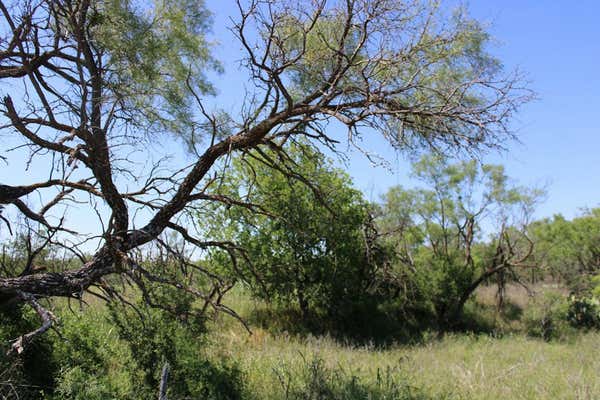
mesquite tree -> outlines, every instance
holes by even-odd
[[[452,163],[441,156],[425,156],[413,165],[413,176],[426,185],[422,188],[407,189],[397,186],[387,191],[380,221],[385,237],[395,250],[397,273],[406,273],[416,282],[420,282],[438,320],[439,327],[446,329],[459,322],[465,303],[484,282],[495,279],[498,284],[498,307],[502,306],[507,279],[523,284],[519,274],[538,267],[533,256],[534,243],[529,237],[527,227],[536,204],[545,193],[540,189],[517,186],[508,178],[502,166],[485,164],[480,166],[475,160]]]
[[[309,314],[326,313],[330,319],[338,319],[348,313],[348,304],[364,300],[367,289],[375,274],[375,262],[369,258],[366,230],[369,214],[369,208],[360,191],[353,189],[348,175],[332,166],[332,161],[308,146],[300,143],[286,146],[285,151],[303,177],[310,180],[310,188],[289,170],[275,170],[273,165],[265,166],[263,157],[273,158],[276,154],[267,150],[261,154],[252,152],[233,160],[231,172],[222,191],[229,190],[230,195],[241,196],[262,206],[264,213],[256,213],[251,210],[220,207],[211,221],[212,235],[244,244],[252,271],[231,270],[234,277],[248,284],[255,296],[287,306],[293,305],[299,309],[305,322],[309,320]],[[215,262],[222,258],[222,251],[215,254]]]
[[[240,69],[248,75],[250,85],[239,112],[211,110],[206,101],[214,90],[204,73],[220,66],[211,55],[209,42],[205,37],[210,17],[200,0],[160,0],[149,6],[146,2],[95,0],[0,1],[0,61],[2,133],[5,150],[0,161],[25,172],[30,165],[47,165],[47,177],[35,181],[25,173],[20,183],[0,185],[3,233],[10,234],[19,219],[37,239],[32,250],[45,246],[62,246],[74,255],[67,268],[45,272],[35,267],[35,261],[0,276],[0,298],[3,304],[28,303],[44,319],[41,328],[17,339],[12,348],[20,352],[29,340],[51,327],[53,317],[39,300],[58,296],[80,298],[86,290],[103,297],[120,295],[105,277],[118,274],[137,284],[149,301],[153,301],[147,283],[169,285],[205,299],[205,308],[230,311],[219,302],[229,283],[206,268],[200,255],[190,257],[187,249],[226,249],[232,263],[245,254],[241,244],[211,240],[198,217],[206,205],[215,202],[261,211],[243,199],[227,197],[218,190],[231,153],[269,147],[279,155],[271,163],[293,169],[282,144],[300,137],[341,152],[327,127],[346,126],[348,140],[357,145],[369,135],[381,134],[397,150],[475,151],[499,146],[513,136],[508,126],[512,113],[530,96],[517,73],[505,73],[499,61],[487,53],[488,34],[462,11],[451,13],[426,1],[413,0],[282,1],[240,0],[235,4],[231,31],[240,48]],[[170,272],[153,269],[138,260],[138,252],[149,244],[180,261],[184,273],[204,276],[201,286]],[[167,151],[174,135],[187,143],[189,164],[170,163]],[[74,205],[87,211],[98,222],[81,224],[73,215]],[[165,158],[149,158],[155,143],[165,150]],[[136,152],[149,157],[141,161],[127,157]],[[95,248],[87,243],[94,234],[99,245]]]

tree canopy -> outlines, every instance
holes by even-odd
[[[481,165],[475,160],[452,163],[441,156],[425,156],[413,165],[413,174],[426,186],[410,190],[399,187],[392,188],[386,193],[380,219],[386,239],[393,247],[398,271],[412,276],[410,280],[422,285],[417,289],[426,292],[422,297],[429,298],[442,328],[451,323],[456,323],[466,301],[482,283],[493,277],[511,274],[518,280],[518,269],[536,268],[537,264],[532,262],[533,242],[528,235],[528,224],[535,204],[543,192],[538,189],[530,189],[513,184],[499,165]]]
[[[331,161],[305,144],[299,143],[285,148],[291,162],[303,175],[296,175],[292,171],[267,168],[257,154],[249,153],[242,159],[235,159],[230,176],[226,181],[233,193],[260,207],[262,212],[241,208],[221,207],[210,224],[215,236],[244,245],[246,266],[232,272],[233,276],[246,282],[258,297],[275,300],[285,305],[296,304],[306,320],[310,311],[319,311],[331,315],[343,313],[344,303],[360,301],[374,275],[375,265],[369,258],[367,230],[369,219],[368,205],[359,191],[353,188],[347,175],[331,165]],[[272,151],[263,155],[269,158],[276,156]]]
[[[536,253],[540,261],[554,276],[567,282],[573,291],[578,292],[590,289],[590,279],[600,272],[600,208],[586,210],[579,216],[569,221],[560,214],[553,217],[534,222],[530,228],[537,244]]]
[[[4,153],[2,161],[26,169],[30,162],[46,163],[49,177],[33,182],[25,173],[20,184],[0,184],[3,228],[12,230],[18,219],[28,221],[24,228],[40,239],[39,246],[60,245],[73,257],[68,267],[46,272],[27,267],[20,271],[0,275],[0,301],[30,304],[44,322],[40,329],[20,337],[12,346],[18,353],[35,336],[50,328],[53,317],[38,300],[54,296],[80,298],[86,290],[104,298],[120,296],[104,277],[118,273],[144,290],[144,282],[160,283],[201,297],[207,307],[224,310],[219,300],[229,284],[161,237],[168,232],[201,252],[211,248],[228,248],[231,263],[240,255],[231,245],[206,236],[206,227],[196,221],[197,211],[214,203],[253,208],[244,199],[227,197],[219,191],[231,154],[269,148],[279,154],[270,167],[294,169],[285,156],[285,144],[303,139],[343,152],[327,129],[332,120],[347,128],[350,143],[377,133],[400,151],[430,150],[475,152],[500,146],[514,136],[509,128],[512,115],[531,95],[518,74],[504,71],[501,62],[488,53],[489,34],[462,10],[451,15],[429,1],[354,0],[350,1],[239,1],[232,29],[242,51],[238,58],[250,77],[250,91],[239,113],[211,112],[205,103],[213,88],[205,76],[209,69],[219,69],[206,34],[211,20],[203,2],[185,0],[146,2],[100,0],[0,2],[0,63],[2,132],[19,151]],[[186,270],[206,275],[207,287],[194,287],[164,271],[151,271],[136,261],[135,253],[150,243],[178,255]],[[186,141],[191,153],[188,166],[173,168],[163,159],[135,164],[127,156],[148,151],[148,143],[174,132]],[[98,215],[96,226],[88,232],[71,217],[72,203],[87,205],[90,215]],[[85,243],[100,230],[99,244],[92,254],[86,254]]]

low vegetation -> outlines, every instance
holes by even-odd
[[[292,333],[285,325],[298,323],[279,314],[263,301],[250,299],[249,292],[239,289],[229,294],[227,302],[247,319],[253,332],[249,334],[237,320],[221,315],[217,320],[178,322],[165,313],[147,310],[143,321],[130,310],[119,310],[91,300],[90,306],[64,313],[59,337],[55,332],[45,336],[21,362],[2,370],[2,398],[90,399],[154,399],[161,370],[165,362],[169,362],[173,372],[169,385],[169,398],[242,399],[426,399],[594,399],[600,396],[600,383],[597,379],[600,332],[593,329],[575,329],[567,319],[554,321],[558,330],[548,337],[539,333],[549,315],[541,299],[557,298],[557,289],[539,284],[535,288],[539,295],[529,299],[517,286],[509,286],[507,303],[524,310],[519,316],[497,314],[490,302],[491,287],[485,287],[467,305],[465,313],[493,329],[485,333],[450,333],[441,338],[434,332],[424,332],[415,343],[392,343],[386,346],[341,341],[331,336]],[[253,317],[270,309],[274,327],[261,326]],[[2,329],[2,338],[11,337],[9,333]],[[68,308],[67,304],[57,304],[57,308]]]

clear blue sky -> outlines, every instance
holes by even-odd
[[[520,115],[519,134],[523,145],[513,145],[505,156],[493,158],[504,163],[511,175],[526,183],[549,182],[547,202],[540,207],[539,215],[549,215],[559,212],[571,217],[582,206],[592,207],[600,205],[600,128],[596,117],[600,111],[600,26],[597,19],[600,14],[600,2],[592,0],[574,1],[507,0],[503,1],[474,1],[469,4],[475,17],[492,22],[491,32],[502,43],[496,52],[508,67],[518,66],[528,73],[532,82],[531,86],[538,94],[539,100],[525,106]]]
[[[473,17],[490,24],[489,30],[498,44],[489,50],[503,61],[507,69],[519,68],[526,72],[539,99],[527,105],[522,109],[514,126],[522,143],[511,143],[506,154],[489,154],[483,161],[505,164],[509,175],[525,185],[547,185],[548,198],[538,209],[537,216],[550,216],[558,212],[570,218],[582,207],[600,206],[600,129],[596,116],[600,114],[600,25],[597,20],[600,13],[600,0],[573,1],[559,0],[507,0],[501,1],[473,0],[467,5]],[[218,79],[217,85],[220,92],[217,101],[239,107],[244,80],[236,71],[235,57],[239,57],[239,47],[225,27],[229,25],[228,16],[236,11],[233,0],[207,0],[208,7],[215,13],[214,35],[221,41],[217,54],[225,63],[226,73]],[[362,154],[354,153],[347,167],[357,186],[373,201],[390,186],[396,184],[410,185],[407,163],[388,149],[383,142],[376,141],[369,147],[390,160],[391,170],[380,167],[372,167]],[[457,4],[453,1],[446,4]]]

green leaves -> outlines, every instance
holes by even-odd
[[[276,41],[272,55],[281,64],[291,63],[288,72],[293,85],[292,90],[298,100],[307,94],[326,86],[337,66],[343,62],[348,62],[351,66],[342,79],[342,85],[357,84],[360,77],[356,70],[360,64],[366,62],[363,58],[364,53],[359,51],[362,32],[356,25],[347,25],[346,15],[336,10],[334,10],[316,21],[303,21],[290,14],[281,16],[282,22],[277,26]]]
[[[200,94],[211,94],[214,90],[204,74],[209,69],[220,70],[220,66],[210,53],[211,45],[204,36],[209,29],[210,13],[205,9],[203,1],[180,0],[157,0],[151,5],[144,2],[106,0],[96,2],[96,7],[88,19],[89,33],[99,52],[105,54],[105,82],[110,91],[107,96],[114,96],[132,122],[147,129],[159,127],[182,135],[188,134],[193,125],[192,94],[190,88]]]
[[[351,294],[359,297],[363,280],[368,273],[365,257],[364,239],[362,229],[367,217],[367,207],[359,191],[352,188],[348,176],[332,166],[331,161],[304,142],[285,145],[285,155],[270,151],[262,153],[255,152],[234,160],[231,175],[220,188],[230,190],[229,195],[260,206],[271,215],[260,214],[242,207],[233,207],[219,210],[213,224],[213,232],[220,233],[222,239],[233,240],[245,248],[249,268],[254,269],[254,274],[246,273],[243,278],[259,297],[270,297],[286,305],[297,304],[303,312],[321,310],[332,311],[340,302]],[[286,160],[281,169],[271,170],[265,165],[278,156]]]
[[[570,221],[565,219],[562,215],[556,215],[552,218],[534,222],[531,227],[537,246],[536,255],[553,275],[557,275],[566,280],[572,290],[576,292],[586,292],[594,287],[594,283],[589,280],[600,271],[600,209],[586,210],[579,216]]]
[[[502,264],[497,254],[509,254],[509,258],[521,253],[519,258],[526,254],[527,244],[522,231],[533,206],[538,198],[540,190],[514,186],[506,175],[503,167],[498,165],[481,165],[474,160],[451,163],[448,159],[438,155],[423,157],[413,165],[412,175],[422,182],[424,186],[409,190],[398,187],[390,189],[384,199],[383,211],[380,222],[385,231],[390,232],[387,240],[396,250],[396,269],[398,274],[407,274],[409,280],[421,284],[420,290],[425,294],[441,323],[448,323],[442,319],[455,317],[468,297],[475,289],[487,272],[509,264]],[[509,249],[503,251],[499,246],[509,241]],[[492,239],[488,242],[486,234]]]

